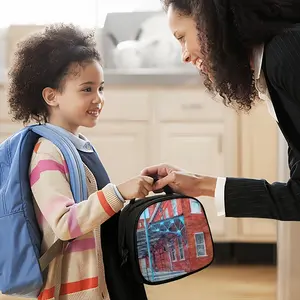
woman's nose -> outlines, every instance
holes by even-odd
[[[188,51],[186,51],[186,50],[182,52],[182,62],[185,63],[190,63],[191,61],[191,57]]]

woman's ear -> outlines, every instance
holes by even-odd
[[[47,87],[43,89],[42,94],[43,97],[48,106],[54,107],[58,106],[57,97],[56,98],[57,91],[52,88],[48,87]]]

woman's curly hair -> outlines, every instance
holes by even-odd
[[[56,24],[45,28],[43,31],[35,33],[19,43],[12,66],[9,72],[8,101],[13,119],[17,121],[21,121],[25,124],[33,120],[41,122],[46,122],[48,118],[48,107],[42,96],[42,92],[44,88],[49,87],[62,91],[64,87],[64,80],[70,71],[70,65],[74,63],[81,65],[85,62],[95,60],[100,62],[100,55],[96,48],[93,32],[87,33],[72,25]]]
[[[208,70],[213,80],[209,79],[208,75],[203,73],[205,77],[204,83],[209,91],[219,94],[223,99],[224,104],[228,106],[230,105],[241,110],[249,111],[257,95],[255,87],[253,72],[250,66],[250,60],[253,48],[263,43],[267,43],[277,34],[286,28],[300,21],[300,0],[161,0],[166,11],[171,4],[176,11],[183,15],[192,17],[196,23],[199,34],[199,45],[203,60],[204,69]]]

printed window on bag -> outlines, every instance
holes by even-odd
[[[199,233],[196,233],[195,236],[196,249],[196,253],[197,257],[199,257],[206,256],[206,252],[205,237],[203,232]]]
[[[177,261],[176,252],[176,250],[173,244],[172,246],[171,244],[170,249],[170,254],[172,262],[173,262]]]
[[[180,260],[184,260],[185,258],[184,252],[184,248],[183,244],[182,237],[178,239],[179,250],[179,254]]]
[[[190,200],[191,213],[196,214],[201,214],[201,206],[199,202],[195,200],[191,199]]]

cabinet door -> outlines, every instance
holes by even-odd
[[[264,102],[253,109],[250,115],[241,115],[241,132],[240,136],[241,146],[241,176],[249,178],[264,178],[270,182],[273,182],[277,180],[277,168],[278,164],[277,159],[278,155],[277,151],[278,147],[278,128],[276,122],[269,114]],[[238,229],[238,237],[240,241],[267,242],[272,242],[276,241],[277,227],[277,221],[265,219],[240,219]]]
[[[110,177],[111,181],[117,184],[132,177],[139,175],[142,169],[149,164],[148,157],[147,142],[148,144],[148,126],[146,122],[100,122],[94,129],[83,129],[82,132],[92,143],[96,149]]]
[[[223,123],[160,123],[160,145],[159,161],[164,162],[181,167],[197,174],[219,176],[224,173],[223,133]],[[230,224],[231,220],[223,217],[218,217],[215,207],[213,198],[199,197],[200,200],[203,204],[208,217],[214,240],[225,240],[230,234]]]

